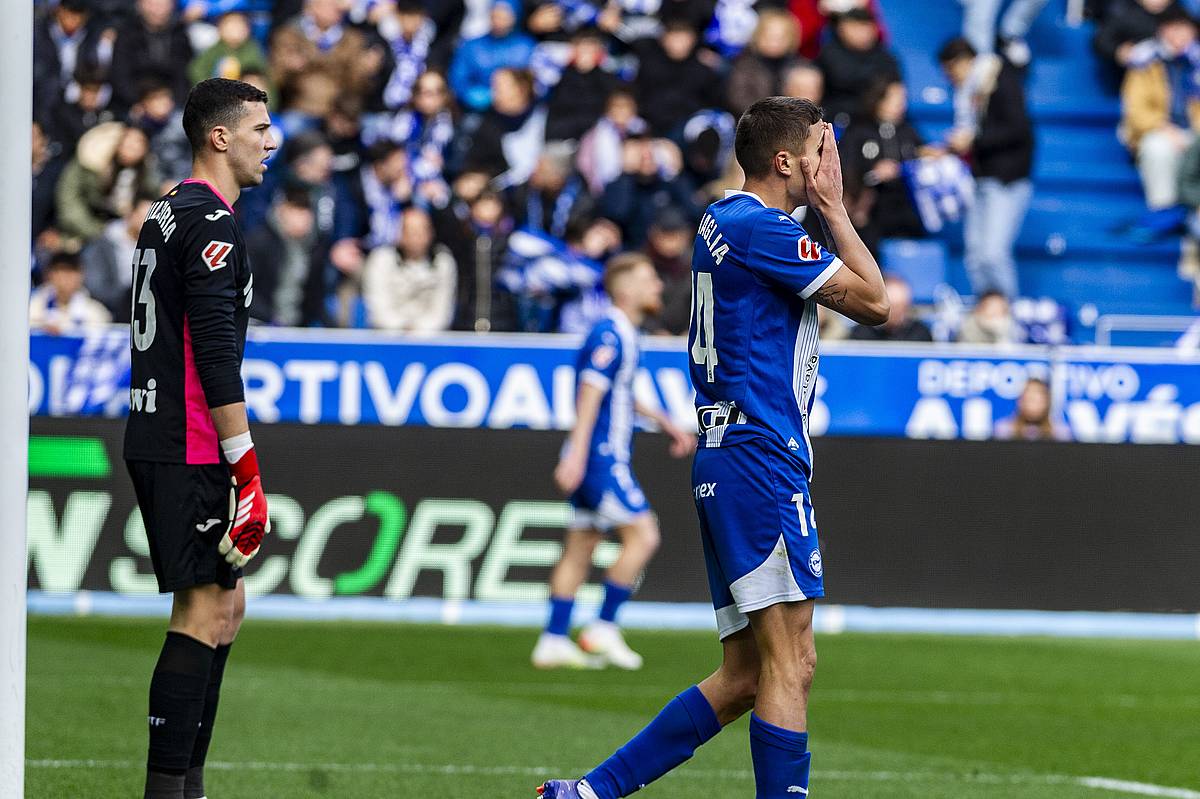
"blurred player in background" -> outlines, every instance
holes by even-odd
[[[249,262],[232,207],[242,189],[261,184],[266,159],[274,148],[264,92],[239,81],[212,78],[195,85],[188,98],[182,122],[193,151],[192,175],[152,205],[139,235],[133,266],[131,338],[132,356],[130,411],[123,450],[141,510],[160,593],[174,593],[169,628],[149,686],[149,746],[144,799],[202,799],[204,764],[213,729],[224,668],[246,607],[241,568],[255,555],[270,525],[244,401],[241,367],[253,287]]]
[[[737,124],[735,153],[746,174],[745,187],[710,205],[700,224],[693,261],[693,310],[689,341],[701,446],[693,463],[693,487],[723,656],[721,668],[671,701],[647,727],[581,780],[552,780],[538,790],[551,799],[612,799],[627,796],[690,758],[697,748],[750,709],[751,751],[758,799],[790,799],[808,794],[807,701],[815,666],[812,620],[814,598],[823,596],[823,569],[808,487],[813,463],[807,423],[815,394],[818,364],[816,303],[826,305],[860,323],[878,326],[889,318],[888,300],[879,267],[853,228],[842,202],[842,176],[833,131],[817,106],[805,99],[770,97],[752,104]],[[789,213],[801,204],[818,213],[841,258],[822,250]]]
[[[627,645],[616,622],[618,609],[632,595],[635,584],[660,543],[658,524],[630,468],[635,412],[650,419],[672,438],[671,455],[683,458],[695,449],[695,437],[679,429],[666,414],[634,400],[633,381],[639,362],[639,327],[647,315],[661,311],[663,286],[651,261],[643,254],[627,253],[611,258],[605,269],[604,286],[613,303],[606,317],[593,327],[577,357],[577,419],[553,476],[559,489],[570,498],[574,514],[561,557],[550,575],[550,618],[533,651],[532,662],[538,668],[584,668],[611,665],[630,670],[641,668],[642,658]],[[589,574],[594,550],[605,534],[615,531],[621,543],[621,554],[607,572],[600,616],[581,631],[578,647],[570,638],[569,631],[575,595]]]

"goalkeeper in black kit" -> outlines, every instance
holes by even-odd
[[[242,567],[255,556],[270,525],[256,454],[249,430],[240,372],[253,289],[250,265],[232,207],[242,189],[261,184],[267,159],[274,147],[264,92],[244,82],[213,78],[195,85],[187,99],[182,122],[193,151],[193,175],[153,204],[142,227],[133,259],[131,342],[131,393],[124,454],[143,518],[159,591],[174,594],[169,628],[150,682],[146,799],[202,799],[205,795],[203,773],[227,658],[246,609]]]

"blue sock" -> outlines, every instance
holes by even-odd
[[[698,687],[692,686],[669,702],[648,725],[609,758],[586,775],[586,780],[600,799],[617,799],[631,794],[689,759],[697,748],[715,736],[721,728],[713,709]]]
[[[599,615],[599,620],[615,623],[617,613],[623,603],[631,597],[633,591],[631,587],[619,584],[607,579],[604,584],[605,594]]]
[[[551,596],[550,601],[550,616],[545,629],[548,633],[565,636],[569,634],[571,616],[574,604],[574,597],[566,598]]]
[[[807,751],[807,733],[788,730],[767,723],[752,712],[750,723],[751,752],[756,786],[756,799],[792,799],[797,795],[803,796],[807,792],[811,756]],[[804,793],[799,792],[796,788],[803,789]]]

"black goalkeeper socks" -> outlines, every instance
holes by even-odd
[[[147,776],[144,794],[144,799],[180,799],[183,795],[185,779],[184,774],[167,774],[151,770],[147,772]]]
[[[203,779],[203,768],[211,740],[219,701],[221,684],[231,645],[227,644],[216,647],[212,659],[206,691],[204,707],[191,755],[187,772],[184,793],[185,799],[202,799],[206,796]]]
[[[168,632],[155,668],[150,688],[148,773],[145,799],[176,799],[182,796],[184,774],[189,767],[203,712],[215,652],[212,647],[181,633]],[[177,777],[178,789],[172,787],[176,781],[168,777]]]
[[[204,766],[199,766],[189,767],[184,777],[183,795],[184,799],[206,799],[206,794],[204,784]]]

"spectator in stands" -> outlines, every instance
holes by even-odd
[[[544,233],[560,239],[565,237],[568,224],[573,217],[590,212],[593,203],[582,177],[573,172],[571,147],[562,141],[547,145],[527,183],[511,191],[511,203],[518,227],[535,232]]]
[[[394,243],[376,248],[368,256],[363,270],[362,291],[370,325],[376,329],[421,333],[431,333],[449,329],[455,312],[457,266],[449,249],[434,242],[433,227],[429,214],[422,209],[410,208],[404,212],[400,232]]]
[[[978,296],[989,290],[997,290],[1010,298],[1018,294],[1018,282],[1013,250],[1032,196],[1031,179],[1034,139],[1019,71],[1000,56],[986,54],[978,64],[975,49],[965,39],[957,38],[946,43],[939,53],[939,61],[956,93],[955,105],[972,109],[970,124],[951,130],[947,143],[952,151],[970,159],[976,182],[974,201],[967,213],[964,229],[966,270],[974,291]]]
[[[81,71],[90,75],[104,75],[112,56],[113,32],[101,30],[90,18],[88,0],[61,0],[48,12],[35,21],[33,50],[34,110],[45,111],[52,109],[65,98],[67,102],[72,102],[78,90],[75,80],[76,73]]]
[[[446,78],[442,73],[430,70],[422,74],[414,85],[411,107],[392,114],[376,115],[367,119],[369,127],[363,132],[362,141],[369,145],[382,141],[392,142],[405,147],[417,202],[444,208],[450,197],[449,189],[445,179],[446,167],[455,135],[455,114]]]
[[[596,123],[604,112],[608,98],[618,85],[617,77],[603,68],[607,55],[604,39],[599,31],[593,28],[582,28],[572,36],[570,59],[558,82],[550,92],[547,101],[548,111],[545,136],[547,141],[578,140]]]
[[[364,101],[374,87],[384,60],[383,47],[371,43],[363,32],[346,23],[344,9],[340,0],[305,0],[304,13],[274,32],[269,53],[273,81],[281,93],[285,134],[289,135],[298,130],[315,127],[328,113],[338,95],[349,95]]]
[[[915,317],[912,310],[913,300],[911,287],[905,279],[895,274],[886,274],[884,278],[887,296],[892,308],[887,322],[878,326],[857,325],[851,331],[850,338],[862,341],[885,341],[932,342],[932,334],[930,328],[923,322]]]
[[[192,157],[191,149],[182,125],[182,111],[177,108],[171,87],[161,82],[150,79],[142,83],[137,102],[130,111],[129,122],[143,129],[149,138],[151,151],[155,155],[160,175],[163,180],[173,184],[185,179],[191,173]]]
[[[177,105],[182,106],[190,86],[186,69],[194,54],[183,23],[175,16],[175,0],[137,0],[137,16],[119,28],[112,61],[111,76],[114,104],[118,111],[125,112],[137,102],[142,81],[154,78],[171,88]]]
[[[697,48],[698,34],[686,20],[672,19],[666,22],[662,33],[657,40],[650,39],[638,43],[636,50],[640,63],[636,80],[638,106],[654,134],[660,136],[677,135],[688,118],[703,109],[722,106],[721,78],[713,67],[719,63],[712,53]]]
[[[221,15],[217,23],[218,41],[194,58],[188,68],[188,75],[192,85],[208,78],[219,77],[240,80],[246,71],[254,71],[266,74],[268,67],[266,55],[257,41],[252,38],[250,24],[245,12],[231,11]]]
[[[105,226],[101,235],[91,241],[80,254],[85,286],[90,296],[104,305],[114,321],[128,323],[130,315],[130,290],[133,256],[141,228],[153,199],[147,196],[140,196],[123,218],[114,219]]]
[[[904,83],[886,79],[873,85],[863,98],[863,114],[844,132],[838,148],[842,158],[845,188],[845,203],[864,242],[876,254],[882,239],[890,237],[923,237],[925,231],[911,198],[902,173],[902,164],[918,157],[924,144],[920,135],[907,120],[907,95]]]
[[[816,59],[823,43],[827,40],[827,25],[831,17],[855,9],[863,9],[872,13],[877,21],[881,20],[878,0],[789,0],[786,4],[799,23],[802,33],[799,51],[801,56],[808,59]],[[886,36],[881,23],[881,34],[886,42]]]
[[[466,171],[482,171],[497,179],[497,187],[506,188],[524,183],[533,172],[544,141],[545,111],[534,106],[533,76],[526,70],[500,68],[492,76],[492,108],[483,117],[477,128],[472,132],[466,129],[457,149],[465,152],[464,167]]]
[[[782,90],[782,94],[786,96],[808,99],[818,105],[822,103],[824,96],[824,76],[819,67],[814,63],[805,61],[799,61],[791,64],[784,72]]]
[[[740,116],[751,104],[764,97],[781,94],[784,76],[797,51],[801,31],[795,17],[783,10],[767,9],[759,13],[757,25],[749,43],[733,62],[728,79],[726,107],[736,116]]]
[[[885,77],[899,79],[901,74],[899,63],[881,41],[879,26],[871,13],[865,9],[857,8],[835,16],[833,23],[834,37],[823,46],[818,61],[825,76],[825,93],[824,104],[827,116],[839,128],[844,128],[859,108],[862,96],[872,83]]]
[[[295,188],[284,192],[268,213],[266,221],[246,235],[246,246],[254,271],[254,290],[250,313],[253,318],[266,324],[294,327],[305,327],[323,323],[327,279],[326,268],[329,252],[329,240],[318,232],[315,215],[308,192]]]
[[[524,4],[528,13],[527,28],[539,41],[563,41],[582,27],[594,27],[610,35],[617,33],[623,22],[623,3],[604,0],[525,0]]]
[[[690,320],[692,302],[691,287],[691,259],[696,227],[685,213],[676,208],[668,206],[660,210],[648,229],[647,238],[643,251],[653,264],[660,279],[664,285],[662,309],[657,318],[647,320],[646,326],[649,331],[678,335],[686,334]]]
[[[681,20],[689,24],[692,30],[697,31],[707,30],[712,22],[718,0],[661,0],[659,15],[662,21]]]
[[[468,174],[468,181],[456,180],[454,198],[448,208],[435,212],[437,240],[451,250],[458,267],[457,287],[453,328],[457,330],[475,330],[480,319],[482,330],[513,330],[512,310],[499,304],[492,290],[492,276],[501,263],[507,238],[515,225],[500,194],[486,187],[486,175],[481,183]]]
[[[34,121],[32,125],[32,177],[31,226],[32,238],[35,242],[46,231],[51,229],[55,223],[55,193],[57,182],[65,164],[61,146],[49,139],[38,122]]]
[[[421,0],[401,0],[385,7],[387,13],[378,26],[379,32],[389,45],[394,65],[386,81],[383,93],[383,105],[389,109],[404,108],[412,99],[414,86],[418,78],[424,71],[437,34],[437,29]]]
[[[128,214],[139,195],[157,196],[161,187],[145,131],[116,122],[109,122],[94,128],[81,138],[75,156],[63,171],[57,186],[56,198],[59,227],[64,235],[77,241],[80,245],[100,235],[109,221]]]
[[[636,98],[628,88],[619,87],[609,96],[603,116],[583,138],[578,149],[576,165],[586,181],[589,191],[594,195],[600,195],[606,186],[621,174],[621,153],[624,140],[630,135],[643,135],[649,129],[645,121],[639,116]]]
[[[110,106],[112,92],[100,67],[82,66],[76,71],[74,81],[67,97],[57,99],[48,107],[35,109],[35,115],[45,121],[46,131],[52,140],[58,143],[66,153],[73,153],[82,135],[100,124],[116,120],[117,116]]]
[[[1002,17],[1000,13],[1005,0],[963,0],[964,12],[962,34],[980,54],[994,52],[998,39],[1002,43],[1004,56],[1017,67],[1027,66],[1032,55],[1025,39],[1036,18],[1049,0],[1012,0]]]
[[[46,270],[44,283],[31,293],[29,308],[29,328],[57,335],[82,333],[89,328],[107,324],[110,320],[110,315],[103,305],[90,297],[83,285],[83,275],[78,255],[62,252],[53,256]]]
[[[1014,318],[1008,298],[1000,291],[989,291],[980,295],[971,313],[962,325],[957,338],[958,342],[969,344],[1008,345],[1021,342],[1022,338],[1020,327]]]
[[[367,162],[356,171],[339,178],[335,207],[334,241],[354,240],[365,251],[393,243],[397,237],[403,211],[413,200],[413,185],[409,170],[409,161],[404,147],[387,141],[374,144],[367,154]]]
[[[622,153],[622,174],[607,187],[600,200],[599,211],[605,218],[614,221],[620,228],[630,247],[639,247],[644,243],[649,223],[663,207],[673,205],[682,209],[691,217],[698,217],[697,208],[686,187],[676,180],[683,167],[682,155],[678,147],[668,139],[651,139],[647,137],[631,137],[624,142]]]
[[[515,27],[521,11],[517,0],[493,0],[490,15],[490,30],[486,35],[463,43],[459,48],[452,62],[449,79],[459,101],[470,111],[483,112],[493,105],[494,73],[501,69],[522,69],[527,67],[534,48],[533,39]]]
[[[1040,378],[1029,378],[1026,383],[1018,399],[1014,415],[995,423],[994,437],[1001,440],[1050,441],[1070,441],[1072,437],[1070,429],[1063,422],[1052,415],[1053,407],[1051,391],[1048,383]]]
[[[1195,22],[1183,12],[1165,12],[1160,18],[1156,39],[1138,47],[1130,61],[1122,87],[1122,133],[1136,159],[1148,209],[1155,210],[1169,208],[1178,202],[1178,176],[1184,153],[1200,128],[1200,88],[1194,76],[1200,67],[1200,49]]]
[[[1093,45],[1098,54],[1122,70],[1128,67],[1136,46],[1143,41],[1154,38],[1157,32],[1158,23],[1163,14],[1169,11],[1174,13],[1183,9],[1178,0],[1112,0],[1106,13],[1097,26]]]
[[[1182,249],[1178,272],[1180,277],[1191,281],[1200,292],[1200,139],[1195,139],[1185,152],[1179,171],[1179,202],[1188,209],[1187,234],[1182,243]]]

